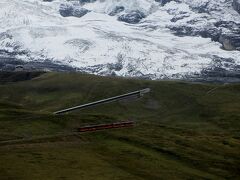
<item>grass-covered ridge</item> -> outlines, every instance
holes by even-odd
[[[182,178],[197,179],[208,178],[206,179],[239,178],[240,164],[240,84],[217,85],[164,81],[151,81],[97,76],[73,73],[46,73],[30,80],[0,84],[0,179],[131,179],[177,179]],[[140,89],[150,86],[151,92],[142,99],[130,102],[126,101],[108,104],[60,116],[53,115],[52,112],[64,108],[97,100]],[[106,122],[122,121],[120,120],[136,120],[136,127],[128,129],[118,129],[79,134],[75,132],[76,128],[88,124],[96,124]]]

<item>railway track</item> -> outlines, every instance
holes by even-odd
[[[8,140],[0,141],[0,147],[3,146],[9,145],[26,144],[31,144],[49,142],[53,142],[61,140],[61,138],[72,137],[72,136],[76,137],[80,137],[81,133],[86,132],[91,132],[108,129],[125,128],[129,128],[134,126],[134,121],[124,121],[126,122],[121,122],[106,124],[95,125],[85,126],[75,129],[75,132],[69,133],[61,133],[56,135],[36,136],[38,137],[28,138],[21,138]]]

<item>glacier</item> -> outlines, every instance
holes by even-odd
[[[211,76],[212,72],[220,76],[232,76],[236,81],[240,81],[240,47],[233,48],[229,39],[223,39],[227,36],[235,39],[235,44],[239,43],[238,38],[240,19],[240,15],[232,6],[232,1],[226,0],[170,0],[166,2],[150,0],[99,0],[77,1],[55,0],[50,1],[36,0],[0,0],[0,60],[11,59],[20,60],[24,62],[50,62],[56,64],[69,66],[78,71],[101,75],[112,75],[128,77],[140,77],[154,79],[172,79],[197,78]],[[65,7],[70,7],[71,14],[61,15],[60,10]],[[221,35],[222,41],[214,41],[213,33],[217,34],[218,40]],[[235,24],[228,27],[223,22]],[[219,21],[221,25],[215,27]]]

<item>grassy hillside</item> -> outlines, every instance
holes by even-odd
[[[0,85],[0,179],[125,179],[222,179],[226,178],[235,179],[240,178],[240,84],[217,85],[164,81],[151,81],[97,76],[73,73],[45,73],[30,80],[14,82],[10,82],[12,78],[7,78],[9,82]],[[124,101],[108,104],[63,115],[53,115],[52,112],[64,108],[140,89],[148,86],[152,89],[151,93],[136,101]],[[77,133],[76,128],[85,125],[120,121],[133,120],[137,123],[134,128],[109,130],[87,133]]]

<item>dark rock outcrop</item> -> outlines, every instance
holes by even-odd
[[[204,38],[210,38],[214,41],[219,41],[219,40],[221,33],[217,28],[212,27],[199,29],[195,29],[195,28],[190,26],[186,26],[182,25],[184,26],[170,26],[169,29],[172,30],[175,35],[180,36],[200,36]]]
[[[189,17],[189,15],[185,15],[183,14],[180,16],[175,16],[169,21],[174,22],[176,22],[185,18]]]
[[[185,25],[179,26],[172,26],[168,27],[169,29],[173,31],[175,35],[180,36],[200,36],[204,38],[210,38],[214,41],[219,42],[222,44],[222,48],[226,50],[240,50],[240,24],[230,21],[220,21],[208,27],[196,28],[192,27],[194,26],[183,26]]]
[[[233,7],[240,15],[240,0],[233,0]]]
[[[163,6],[169,2],[174,1],[172,0],[156,0],[154,1],[158,2]]]
[[[212,58],[213,62],[212,60],[211,66],[205,68],[199,73],[193,74],[195,75],[186,76],[185,79],[189,81],[189,80],[202,82],[227,83],[239,83],[240,81],[240,66],[237,64],[236,64],[234,59],[230,58],[224,58],[214,55]]]
[[[43,61],[38,61],[40,62],[33,60],[28,62],[18,59],[11,55],[12,56],[7,55],[6,57],[0,55],[0,72],[3,71],[15,71],[17,66],[21,66],[23,69],[23,71],[48,71],[71,72],[77,71],[78,69],[70,66],[61,64],[56,62],[51,62],[53,61],[49,59],[49,60],[47,59]]]
[[[75,6],[68,4],[61,4],[60,7],[59,12],[61,16],[65,17],[74,16],[72,17],[77,17],[79,18],[83,16],[89,12],[90,11],[84,8],[79,7],[81,6]]]
[[[224,49],[227,50],[240,50],[240,35],[236,34],[222,34],[219,39],[219,42],[223,43],[222,44]]]
[[[125,10],[126,9],[122,6],[116,6],[109,14],[110,16],[114,16],[121,12]]]
[[[80,0],[78,1],[82,4],[95,2],[97,0]]]
[[[65,4],[61,4],[60,7],[59,11],[60,15],[64,17],[68,17],[73,15],[73,6],[71,5]]]
[[[76,8],[75,10],[74,8],[73,15],[75,17],[81,17],[88,13],[89,12],[91,12],[89,10],[82,8]]]
[[[237,32],[235,33],[240,33],[240,24],[237,23],[232,21],[219,21],[214,24],[215,27],[223,29],[224,28],[229,30],[230,31]]]
[[[118,17],[118,20],[121,21],[126,22],[131,24],[135,24],[140,22],[141,20],[142,19],[146,17],[146,15],[144,13],[137,10],[138,11],[133,11],[129,13],[125,14],[122,15]]]

